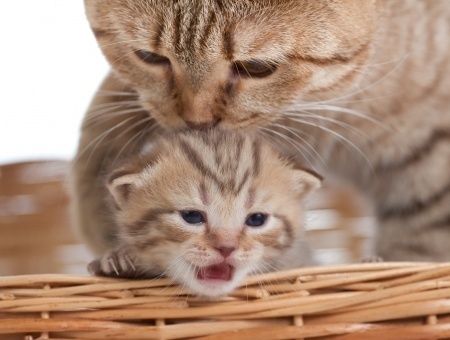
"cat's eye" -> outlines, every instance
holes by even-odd
[[[149,51],[143,50],[136,50],[135,53],[140,59],[146,63],[153,64],[170,64],[170,60],[166,57]]]
[[[260,213],[256,213],[248,216],[245,223],[247,226],[254,227],[259,227],[265,224],[266,221],[268,216],[266,214]]]
[[[198,211],[192,210],[185,210],[180,212],[181,216],[185,222],[189,223],[190,224],[199,224],[205,222],[205,219],[202,213]]]
[[[245,77],[254,77],[261,78],[266,77],[272,74],[277,69],[277,65],[271,62],[260,61],[256,60],[250,60],[246,61],[236,61],[234,64],[235,73],[236,71],[240,76]]]

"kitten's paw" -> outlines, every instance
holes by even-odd
[[[382,257],[374,255],[366,257],[361,260],[362,263],[377,263],[384,262],[384,259]]]
[[[133,262],[132,257],[128,254],[122,248],[117,250],[112,250],[108,251],[100,258],[93,261],[89,263],[88,267],[88,271],[91,275],[100,276],[114,277],[129,278],[134,278],[138,276],[137,271]]]

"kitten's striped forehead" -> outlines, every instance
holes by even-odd
[[[262,145],[258,138],[246,136],[238,133],[227,133],[223,131],[216,131],[207,133],[201,132],[189,133],[183,134],[178,137],[178,148],[183,154],[185,159],[201,176],[213,182],[219,189],[223,193],[229,193],[237,195],[250,183],[252,179],[260,174],[262,154],[267,146]]]

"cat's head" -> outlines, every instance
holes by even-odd
[[[146,275],[167,275],[197,294],[216,297],[233,291],[247,274],[289,267],[304,265],[306,260],[303,256],[306,252],[301,248],[303,220],[302,202],[308,193],[320,186],[320,179],[314,175],[296,167],[263,141],[253,136],[221,131],[216,129],[208,132],[185,132],[161,140],[143,154],[141,158],[129,161],[111,174],[108,183],[120,235],[119,241],[133,251],[132,257],[137,270]]]
[[[328,98],[353,87],[362,73],[361,68],[369,58],[377,12],[377,0],[320,0],[208,0],[204,1],[176,0],[85,0],[89,21],[103,51],[117,76],[138,92],[143,107],[164,126],[172,128],[194,127],[218,125],[223,127],[240,128],[265,125],[279,118],[292,103],[299,103]]]

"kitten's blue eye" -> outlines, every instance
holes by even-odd
[[[199,224],[205,222],[205,220],[202,213],[198,211],[192,211],[186,210],[180,212],[181,215],[184,220],[185,221],[190,224]]]
[[[267,216],[266,214],[258,213],[254,213],[256,214],[249,215],[245,223],[247,226],[254,227],[259,227],[263,225],[266,221],[267,220]]]
[[[170,64],[170,60],[166,57],[149,51],[141,50],[136,50],[135,53],[141,60],[147,63],[152,64]]]

